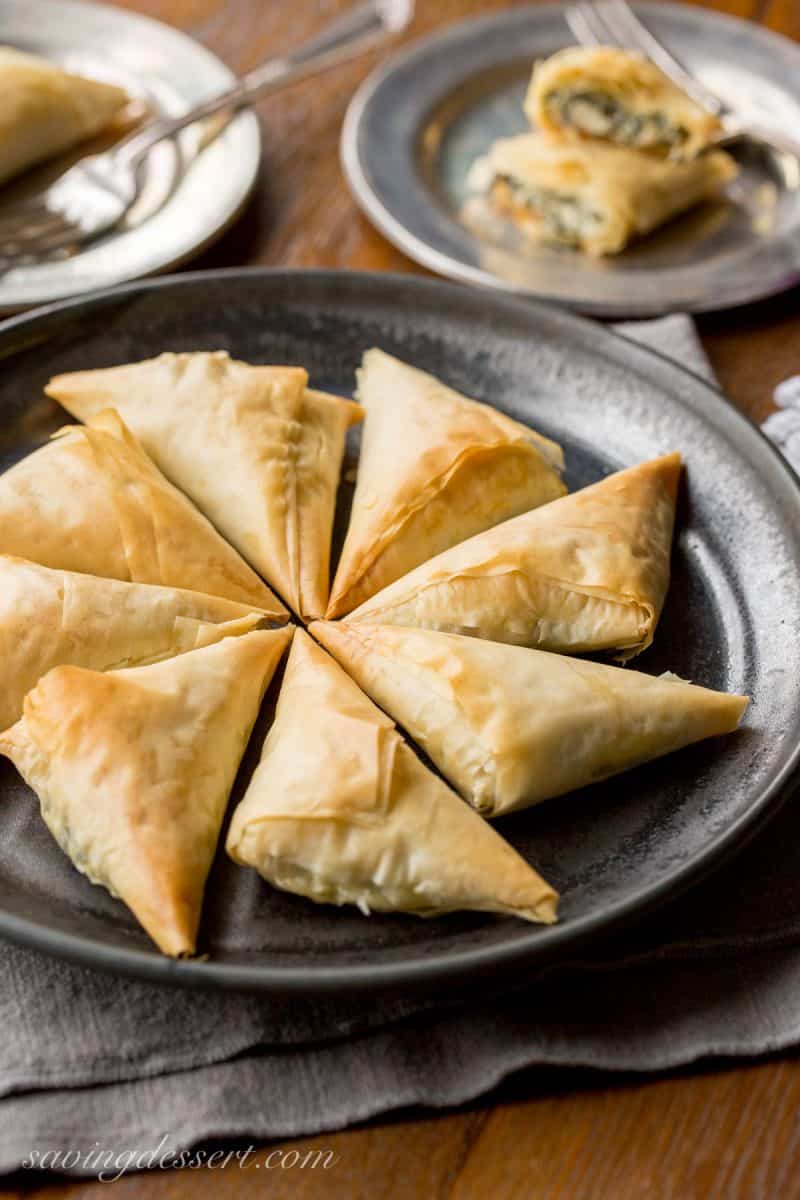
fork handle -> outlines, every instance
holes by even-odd
[[[413,0],[370,0],[351,9],[335,20],[322,32],[285,56],[270,59],[246,74],[231,88],[176,117],[157,119],[131,134],[115,147],[114,154],[133,166],[137,165],[155,144],[177,134],[191,124],[227,109],[236,111],[269,92],[345,63],[373,48],[383,39],[406,28],[413,14]]]

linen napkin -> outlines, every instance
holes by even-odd
[[[96,973],[0,942],[0,1172],[35,1162],[89,1175],[153,1165],[208,1139],[230,1138],[259,1140],[332,1130],[409,1105],[439,1108],[472,1100],[518,1069],[538,1065],[655,1071],[715,1056],[751,1056],[781,1049],[800,1041],[800,811],[790,802],[732,863],[652,918],[542,972],[517,993],[455,1005],[451,995],[306,1003],[249,996],[191,993]],[[707,378],[714,378],[690,319],[680,316],[620,327],[621,332],[676,358]]]
[[[766,418],[761,429],[778,447],[796,471],[800,471],[800,374],[786,380],[775,389],[774,398],[778,410]]]

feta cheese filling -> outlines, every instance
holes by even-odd
[[[635,112],[623,106],[615,97],[604,91],[561,87],[548,94],[545,103],[552,120],[559,124],[571,126],[586,135],[608,139],[620,144],[639,148],[672,151],[682,146],[688,138],[689,132],[683,125],[677,124],[661,112]]]
[[[575,246],[581,245],[586,238],[590,237],[600,229],[604,222],[603,216],[577,196],[550,189],[536,187],[509,176],[496,176],[495,185],[505,192],[505,197],[512,205],[522,207],[542,221],[549,236],[559,241]]]

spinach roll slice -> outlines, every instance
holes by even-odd
[[[570,47],[535,65],[525,104],[526,113],[534,125],[548,133],[580,139],[597,139],[663,156],[682,159],[694,157],[721,133],[720,119],[695,103],[656,66],[640,56],[613,47]]]
[[[723,151],[713,151],[692,160],[677,162],[655,158],[621,147],[597,143],[557,143],[539,134],[525,134],[496,141],[488,155],[488,172],[482,167],[480,175],[488,185],[491,206],[514,221],[524,235],[534,240],[570,246],[596,258],[619,253],[632,241],[649,233],[676,216],[713,197],[738,173],[733,159]]]

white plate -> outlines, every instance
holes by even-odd
[[[230,224],[243,207],[257,178],[261,150],[259,125],[254,113],[243,112],[201,151],[197,128],[181,135],[179,146],[168,142],[153,149],[146,163],[142,196],[122,227],[68,259],[16,268],[0,276],[0,311],[13,311],[163,271],[182,262],[203,249]],[[131,12],[72,0],[0,0],[0,42],[55,60],[70,70],[117,83],[161,113],[176,115],[230,86],[235,77],[221,61],[187,36],[156,21]]]

